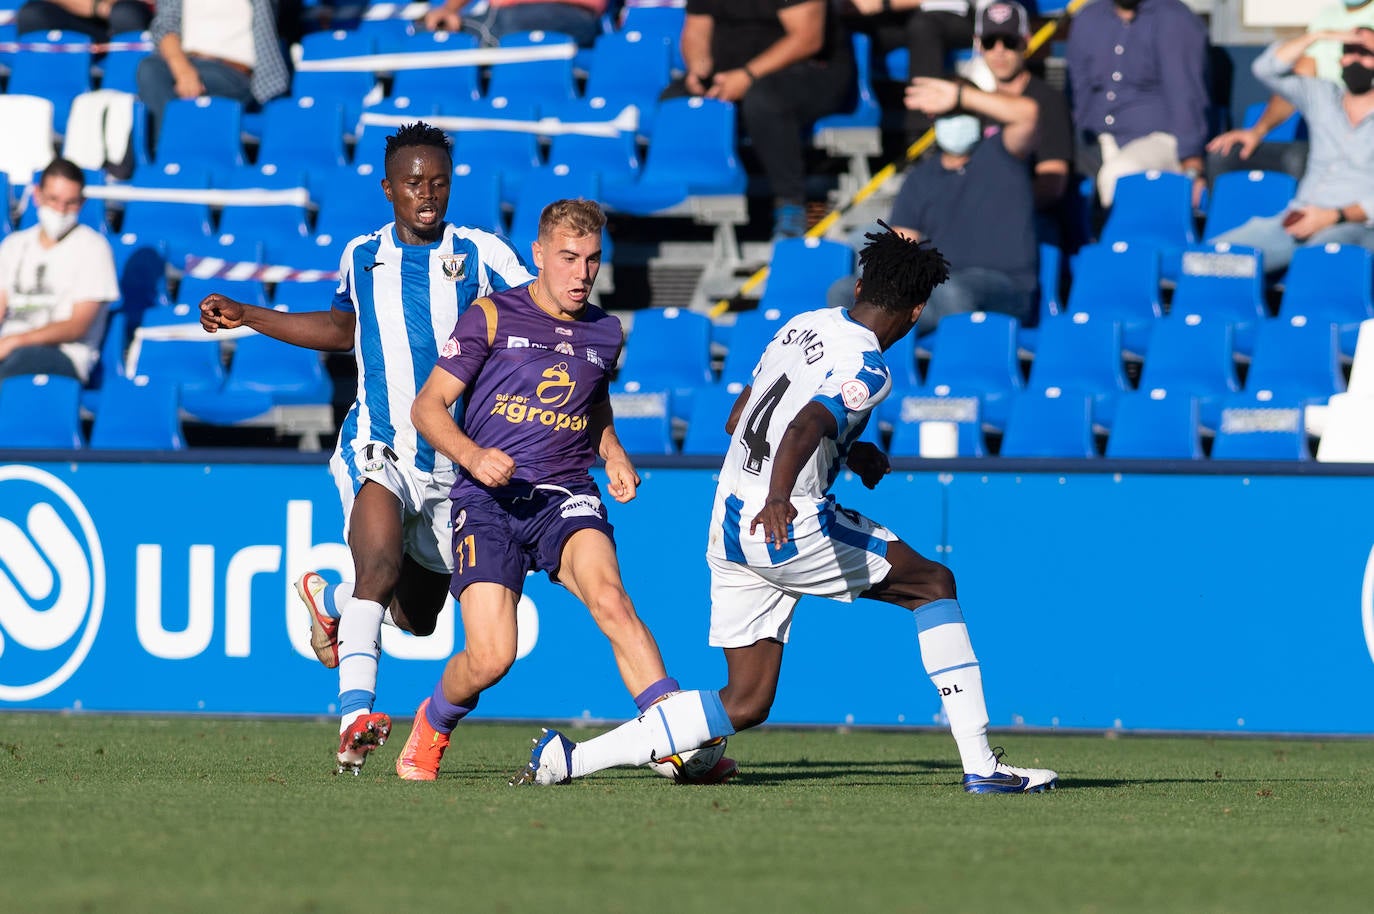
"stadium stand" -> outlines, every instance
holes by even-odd
[[[179,413],[178,390],[176,384],[154,382],[145,377],[115,378],[106,383],[92,426],[90,447],[94,449],[129,450],[184,450],[186,446]]]
[[[77,449],[85,446],[80,424],[80,408],[81,382],[74,378],[44,375],[15,375],[0,382],[0,439],[7,447],[32,448]]]

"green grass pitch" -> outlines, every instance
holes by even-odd
[[[0,713],[0,912],[414,912],[622,912],[678,914],[697,912],[1082,912],[1369,912],[1374,907],[1374,743],[1367,741],[998,733],[1012,764],[1054,766],[1062,777],[1059,791],[1030,797],[963,795],[953,743],[946,733],[764,728],[731,738],[730,753],[742,762],[739,780],[720,787],[678,787],[644,770],[618,769],[560,788],[510,788],[506,781],[522,764],[537,726],[472,722],[461,725],[437,783],[402,783],[391,769],[410,724],[405,719],[359,777],[333,777],[331,721],[169,718]]]

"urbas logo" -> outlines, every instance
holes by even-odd
[[[100,542],[90,515],[76,494],[56,477],[34,467],[15,465],[0,467],[0,700],[17,702],[42,697],[65,683],[84,661],[97,634],[105,601],[105,564]]]

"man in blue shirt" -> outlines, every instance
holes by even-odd
[[[1256,247],[1261,251],[1266,272],[1284,270],[1298,245],[1355,244],[1374,250],[1374,90],[1374,29],[1362,28],[1349,32],[1311,32],[1271,46],[1253,63],[1253,72],[1265,85],[1291,102],[1307,121],[1311,143],[1307,166],[1294,198],[1282,214],[1253,219],[1214,240]],[[1313,43],[1326,39],[1342,42],[1342,86],[1316,77],[1296,75],[1293,67]]]
[[[1112,205],[1116,180],[1123,175],[1152,170],[1182,172],[1194,178],[1194,204],[1204,188],[1203,167],[1204,145],[1208,137],[1207,112],[1209,102],[1206,74],[1208,36],[1204,23],[1181,0],[1094,0],[1075,19],[1066,50],[1076,128],[1079,133],[1079,169],[1083,174],[1096,176],[1099,197],[1104,208]]]

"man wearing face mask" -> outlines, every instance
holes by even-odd
[[[1272,96],[1257,121],[1251,126],[1223,132],[1207,144],[1207,151],[1223,158],[1208,165],[1218,172],[1243,168],[1284,171],[1300,177],[1304,167],[1306,150],[1304,144],[1273,144],[1260,151],[1260,145],[1273,129],[1287,120],[1296,110],[1288,100],[1277,94]],[[1360,27],[1374,27],[1374,0],[1341,0],[1322,9],[1308,24],[1308,32],[1350,31]],[[1314,76],[1339,85],[1343,83],[1342,45],[1332,40],[1321,40],[1313,43],[1293,68],[1294,73],[1303,76]]]
[[[8,236],[0,246],[0,379],[17,375],[40,374],[67,376],[86,382],[98,357],[108,304],[118,299],[120,294],[110,243],[98,232],[77,222],[84,197],[84,172],[72,162],[58,158],[41,172],[35,194],[39,224]]]
[[[1209,100],[1206,76],[1208,36],[1202,20],[1181,0],[1096,0],[1085,7],[1074,20],[1066,52],[1073,103],[1074,124],[1080,135],[1078,162],[1080,173],[1096,176],[1099,198],[1104,209],[1112,205],[1116,180],[1123,175],[1151,170],[1185,173],[1194,179],[1194,205],[1205,188],[1203,153],[1208,134],[1207,115]]]
[[[1374,250],[1374,90],[1374,28],[1361,28],[1353,31],[1313,32],[1270,46],[1253,64],[1253,73],[1268,87],[1288,100],[1306,119],[1311,140],[1307,166],[1293,199],[1283,213],[1269,217],[1258,217],[1218,237],[1215,241],[1256,247],[1262,251],[1266,272],[1285,270],[1298,245],[1353,244]],[[1342,85],[1296,73],[1293,68],[1314,43],[1326,40],[1341,44]]]
[[[968,83],[919,77],[906,89],[905,106],[933,118],[938,153],[926,156],[910,170],[893,204],[890,221],[895,230],[913,239],[932,238],[951,264],[949,279],[933,291],[916,327],[919,333],[928,333],[945,314],[990,311],[1008,314],[1025,323],[1032,315],[1037,287],[1038,253],[1034,227],[1034,200],[1030,175],[1024,160],[1034,147],[1038,120],[1038,105],[1031,97],[985,92]],[[993,126],[985,137],[984,120]]]

